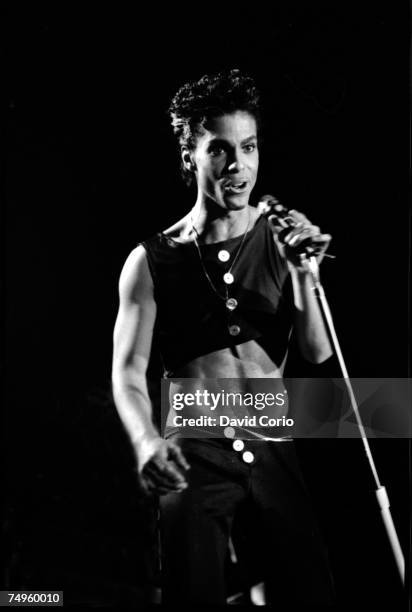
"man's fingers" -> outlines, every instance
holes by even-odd
[[[189,464],[186,460],[180,448],[174,444],[170,444],[169,449],[169,451],[173,458],[176,463],[185,470],[189,470],[190,469],[190,465]]]
[[[323,235],[317,236],[312,239],[311,240],[311,245],[314,250],[316,255],[319,255],[325,253],[329,246],[330,242],[332,238],[330,234],[325,234]]]
[[[330,234],[321,234],[318,236],[314,236],[313,239],[314,242],[324,243],[328,243],[331,241],[332,237]]]
[[[157,487],[155,492],[159,495],[165,495],[171,493],[180,493],[187,487],[172,488],[168,488],[160,487],[161,486]]]
[[[185,482],[185,479],[183,475],[173,462],[169,461],[168,460],[167,464],[164,464],[163,469],[163,474],[166,475],[173,480],[174,480],[179,483],[180,482]]]
[[[312,238],[317,234],[311,227],[303,227],[301,228],[297,228],[292,231],[285,236],[284,241],[286,245],[293,247],[301,243],[305,240]]]
[[[288,214],[294,222],[308,222],[308,220],[306,216],[302,213],[294,209],[289,209]]]
[[[286,244],[291,247],[295,246],[299,244],[310,236],[310,234],[309,230],[301,230],[299,231],[293,231],[295,232],[289,234],[285,239],[285,244]]]
[[[148,480],[142,475],[140,475],[139,478],[139,484],[141,489],[145,495],[150,495],[152,491],[151,492],[151,487]]]
[[[153,469],[151,470],[149,469],[141,476],[145,479],[147,486],[162,487],[170,489],[183,488],[187,487],[187,482],[183,481],[177,482],[176,480],[172,479],[166,475],[160,473]]]
[[[151,493],[159,495],[164,495],[172,493],[181,493],[187,488],[186,486],[174,487],[167,487],[160,485],[154,485],[154,486]]]
[[[165,462],[158,459],[154,459],[146,465],[144,469],[144,473],[150,474],[150,476],[156,478],[157,482],[168,485],[181,484],[186,482],[184,477],[179,470],[175,467],[173,463],[169,461]]]
[[[159,483],[154,480],[149,476],[144,476],[140,481],[142,489],[146,495],[162,495],[170,493],[179,493],[186,489],[188,485],[168,485]]]
[[[277,230],[280,230],[285,227],[284,224],[282,224],[281,218],[278,216],[273,214],[269,216],[268,215],[268,220],[273,228]]]
[[[144,470],[143,474],[146,479],[150,479],[152,481],[156,484],[166,486],[174,486],[177,484],[175,480],[170,478],[170,477],[162,472],[159,472],[155,467],[151,467],[147,466]]]
[[[296,229],[289,233],[284,239],[285,244],[291,247],[294,247],[306,241],[313,243],[323,244],[328,245],[332,237],[328,234],[320,234],[318,228],[313,226],[300,229]]]

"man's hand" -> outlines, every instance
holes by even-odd
[[[332,238],[330,234],[322,234],[319,227],[312,224],[305,215],[295,210],[288,210],[290,224],[296,227],[286,228],[282,225],[282,221],[275,215],[270,215],[268,218],[278,247],[280,252],[287,260],[289,264],[298,269],[304,269],[305,254],[301,251],[303,246],[310,246],[313,250],[313,255],[316,257],[318,264],[321,262]]]
[[[144,491],[149,494],[156,494],[161,495],[173,492],[182,492],[188,485],[184,474],[190,467],[185,459],[179,446],[173,442],[159,437],[148,440],[145,440],[137,444],[137,450],[139,481]]]

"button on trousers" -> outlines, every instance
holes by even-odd
[[[225,604],[227,595],[227,585],[225,573],[229,537],[231,533],[240,564],[251,581],[245,588],[256,582],[265,581],[267,603],[292,602],[327,604],[334,602],[334,591],[325,548],[314,518],[309,498],[299,468],[293,442],[277,442],[245,441],[245,450],[253,453],[253,463],[245,463],[240,452],[233,449],[232,441],[221,439],[190,439],[175,439],[192,468],[187,472],[188,488],[180,493],[171,493],[160,497],[161,523],[162,601],[166,604]]]

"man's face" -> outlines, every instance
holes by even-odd
[[[248,113],[243,111],[237,111],[212,119],[206,123],[201,134],[197,137],[196,146],[191,155],[195,165],[195,173],[199,192],[204,201],[212,201],[221,207],[230,210],[238,210],[247,206],[251,192],[256,182],[259,162],[256,119]]]

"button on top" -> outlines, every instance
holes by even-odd
[[[227,262],[230,258],[230,253],[226,250],[223,249],[218,252],[218,259],[222,262]]]
[[[238,451],[242,451],[244,448],[244,443],[242,440],[238,439],[234,441],[232,447],[233,445],[234,450]]]
[[[245,451],[242,456],[242,458],[244,462],[249,464],[253,462],[254,461],[254,457],[253,453],[249,451]]]
[[[230,439],[234,438],[235,434],[235,430],[233,427],[229,426],[225,428],[223,432],[225,437]]]

